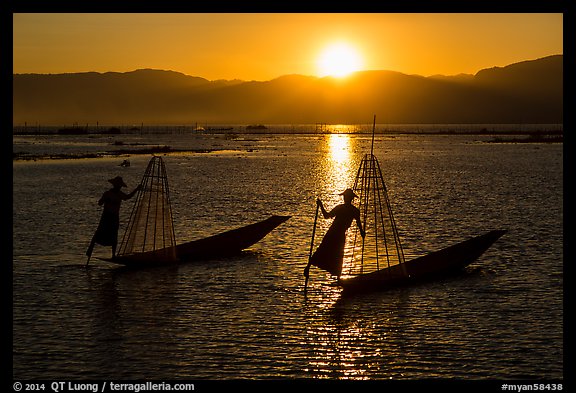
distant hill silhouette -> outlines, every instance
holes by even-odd
[[[375,113],[382,123],[563,123],[563,55],[556,55],[483,70],[474,75],[439,76],[426,77],[389,71],[360,71],[344,79],[295,75],[286,75],[266,82],[248,81],[212,81],[172,71],[146,69],[123,73],[13,74],[13,124],[41,124],[46,125],[83,124],[186,124],[203,123],[235,124],[262,123],[266,124],[335,123],[353,124],[363,123]]]

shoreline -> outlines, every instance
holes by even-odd
[[[524,138],[503,138],[496,136],[491,140],[485,142],[489,143],[563,143],[563,134],[557,135],[551,135],[548,134],[544,135],[530,135]]]
[[[270,124],[261,128],[252,128],[248,129],[243,125],[230,125],[214,127],[206,127],[201,130],[196,127],[185,125],[144,125],[138,126],[122,125],[109,127],[101,126],[97,127],[91,126],[66,128],[64,133],[62,127],[53,125],[42,125],[30,126],[14,125],[12,130],[13,136],[27,135],[48,136],[86,136],[90,137],[109,136],[170,134],[175,135],[226,135],[255,134],[259,135],[292,134],[296,135],[307,134],[312,135],[335,134],[372,134],[373,125],[364,123],[360,124],[334,124],[319,123],[315,124]],[[380,123],[375,126],[375,134],[382,135],[545,135],[563,135],[563,123],[537,124],[395,124]]]

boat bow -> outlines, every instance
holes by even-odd
[[[346,293],[364,292],[371,290],[381,290],[445,276],[462,269],[476,260],[494,243],[508,231],[505,230],[494,230],[484,234],[403,263],[408,275],[404,274],[398,265],[393,266],[370,273],[339,280],[339,284]]]

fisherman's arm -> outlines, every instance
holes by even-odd
[[[317,202],[317,204],[320,208],[322,212],[324,218],[327,219],[335,216],[334,209],[328,213],[325,209],[321,200],[318,197]]]
[[[137,192],[142,189],[142,184],[139,184],[132,192],[128,194],[124,194],[124,199],[129,199],[133,197],[136,193]]]

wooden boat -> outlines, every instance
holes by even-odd
[[[114,258],[101,259],[111,262],[132,267],[158,266],[203,260],[208,260],[223,257],[227,257],[237,255],[242,251],[250,247],[262,239],[278,226],[289,219],[292,216],[284,216],[272,215],[266,219],[252,224],[217,234],[209,237],[196,240],[181,244],[175,246],[176,258],[166,258],[165,255],[170,254],[167,249],[154,250],[140,253],[128,254],[121,255]]]
[[[440,278],[459,271],[476,260],[495,242],[508,231],[504,230],[494,230],[481,235],[403,263],[405,272],[401,270],[401,265],[395,265],[383,269],[349,278],[340,278],[338,283],[346,294],[377,290],[382,290]]]

